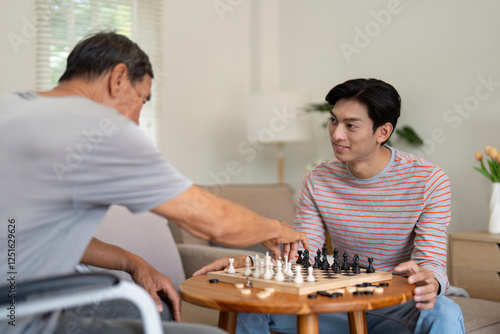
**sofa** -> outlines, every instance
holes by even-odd
[[[142,257],[170,279],[176,287],[184,280],[192,275],[196,270],[218,258],[240,254],[261,255],[265,249],[260,245],[254,245],[241,250],[227,247],[196,238],[178,227],[174,221],[169,222],[165,219],[152,213],[132,214],[125,208],[117,206],[112,206],[95,235],[99,240],[120,246]],[[292,222],[295,208],[293,192],[286,184],[249,185],[240,185],[210,186],[205,188],[210,192],[243,205],[264,216]],[[466,333],[483,334],[500,333],[500,303],[491,301],[465,297],[461,294],[448,296],[462,307],[465,323]],[[218,311],[197,306],[183,302],[182,307],[182,321],[217,325],[218,319]],[[121,278],[131,280],[127,273],[117,273]],[[93,271],[104,271],[94,267]],[[461,289],[450,289],[454,292]]]

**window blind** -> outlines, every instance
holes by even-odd
[[[34,14],[36,30],[35,51],[35,89],[41,91],[53,88],[65,69],[67,56],[77,42],[92,33],[103,30],[111,30],[127,36],[137,43],[149,55],[155,75],[153,82],[151,101],[145,104],[141,112],[140,127],[156,144],[158,138],[157,133],[157,126],[162,106],[161,95],[158,91],[158,82],[161,82],[162,26],[162,0],[34,0]]]

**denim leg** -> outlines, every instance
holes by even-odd
[[[452,333],[461,334],[465,333],[464,326],[464,322],[461,309],[454,301],[444,296],[439,295],[433,308],[429,310],[422,310],[415,329],[415,333],[427,333],[431,334]]]
[[[286,334],[293,334],[297,333],[297,319],[296,315],[272,314],[262,314],[240,313],[238,315],[236,334],[256,334],[269,333],[269,330],[273,330]],[[318,314],[318,325],[320,333],[349,333],[349,327],[346,313],[330,313],[326,314]]]
[[[438,334],[449,333],[464,334],[464,326],[462,314],[460,307],[447,297],[438,296],[433,309],[419,311],[413,301],[402,304],[366,312],[368,332],[372,334],[384,334],[389,333],[394,334],[419,333]],[[296,315],[256,314],[239,313],[236,333],[245,334],[269,333],[269,329],[288,334],[297,333]],[[350,333],[346,313],[318,314],[319,333]]]
[[[269,327],[270,323],[269,314],[245,313],[238,313],[237,321],[236,334],[246,334],[269,333]]]
[[[421,311],[417,309],[413,301],[409,301],[409,302],[366,312],[367,327],[370,334],[384,334],[388,333],[395,334],[402,334],[413,333]]]

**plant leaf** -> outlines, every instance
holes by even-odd
[[[483,169],[477,168],[479,167],[474,167],[474,169],[478,171],[488,178],[490,180],[493,182],[493,178],[492,177],[488,172]]]
[[[396,133],[409,142],[409,143],[417,145],[422,145],[423,141],[414,130],[411,126],[404,126],[400,129],[396,129]]]
[[[496,160],[494,159],[492,159],[488,160],[492,176],[493,182],[499,182],[500,174],[500,169],[498,164]]]
[[[305,109],[306,112],[329,112],[332,110],[333,106],[326,102],[322,103],[312,103],[307,105]]]

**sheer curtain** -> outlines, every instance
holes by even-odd
[[[56,85],[57,81],[64,71],[66,58],[73,47],[80,39],[94,32],[105,30],[112,30],[127,36],[136,42],[150,57],[155,75],[152,91],[152,100],[143,107],[140,120],[140,127],[155,143],[157,139],[157,121],[159,117],[162,104],[161,95],[156,93],[158,84],[161,80],[162,28],[162,0],[34,0],[34,12],[36,31],[35,54],[35,90],[48,90]]]

